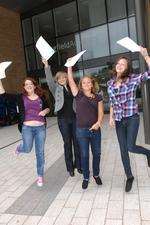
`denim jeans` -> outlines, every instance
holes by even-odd
[[[74,168],[81,169],[81,155],[78,142],[76,136],[76,119],[74,118],[66,119],[68,118],[58,118],[58,124],[60,132],[61,132],[64,144],[64,150],[65,160],[67,171],[74,171]],[[73,155],[72,146],[73,145],[74,154]]]
[[[44,172],[45,157],[44,156],[44,147],[46,135],[46,130],[45,125],[39,126],[29,126],[23,125],[22,130],[22,143],[19,145],[18,150],[21,153],[27,153],[31,152],[33,145],[33,141],[35,141],[35,152],[36,156],[37,172],[38,176],[43,176]]]
[[[116,131],[120,147],[122,161],[127,178],[133,176],[132,173],[130,163],[129,152],[140,154],[144,154],[145,155],[150,156],[150,151],[147,149],[141,146],[136,145],[136,140],[138,132],[139,126],[139,116],[138,114],[132,115],[134,116],[124,118],[120,121],[116,121]]]
[[[81,154],[81,158],[83,174],[84,179],[87,180],[89,179],[89,173],[90,175],[89,166],[89,147],[91,144],[91,149],[93,157],[92,165],[93,169],[93,176],[98,176],[100,171],[100,164],[101,146],[101,133],[100,129],[96,131],[91,131],[87,128],[77,128],[77,138],[80,146]]]

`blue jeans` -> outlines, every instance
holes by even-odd
[[[144,154],[145,155],[150,156],[150,151],[147,149],[141,146],[136,145],[136,140],[138,132],[139,126],[139,116],[138,114],[132,115],[134,116],[124,118],[120,121],[116,121],[116,131],[120,147],[120,149],[122,161],[127,178],[133,176],[132,173],[130,163],[129,152],[140,154]]]
[[[29,126],[23,125],[22,130],[22,140],[23,142],[19,145],[18,150],[21,153],[27,153],[31,152],[33,145],[33,141],[35,141],[35,151],[36,155],[37,171],[38,176],[43,176],[44,172],[45,157],[44,156],[44,147],[46,135],[46,129],[45,125],[39,126]]]
[[[91,145],[91,149],[93,157],[92,165],[93,169],[93,176],[98,176],[100,171],[100,164],[101,146],[101,133],[100,129],[96,131],[91,131],[87,128],[77,128],[77,138],[80,146],[81,154],[81,158],[83,174],[84,179],[87,180],[89,179],[89,173],[90,175],[89,166],[89,145]]]
[[[64,150],[65,160],[67,171],[74,171],[74,168],[81,169],[81,155],[78,142],[76,136],[76,119],[74,118],[66,119],[68,118],[58,118],[58,124],[60,132],[61,132],[64,144]],[[74,154],[73,155],[72,146],[73,145]]]

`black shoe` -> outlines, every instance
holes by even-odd
[[[82,174],[82,170],[81,169],[77,169],[78,173]]]
[[[147,155],[147,159],[148,167],[150,167],[150,155]]]
[[[89,181],[87,180],[83,180],[82,185],[82,189],[87,189]]]
[[[74,171],[70,171],[69,173],[72,178],[74,175]]]
[[[131,190],[134,178],[135,177],[130,177],[132,178],[128,178],[126,182],[125,191],[128,192]]]
[[[93,176],[94,179],[97,185],[102,185],[102,181],[100,177],[98,175],[97,177]]]

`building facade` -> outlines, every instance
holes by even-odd
[[[135,4],[134,0],[77,0],[75,1],[63,1],[59,4],[48,4],[45,12],[45,7],[26,13],[21,16],[24,42],[25,55],[26,59],[26,67],[29,74],[35,74],[38,76],[41,83],[45,83],[43,72],[43,67],[40,56],[35,47],[35,44],[38,38],[42,35],[45,39],[56,51],[55,55],[51,58],[50,63],[54,74],[60,69],[65,69],[64,66],[66,59],[85,49],[87,50],[83,57],[74,68],[76,76],[80,78],[84,74],[91,74],[96,77],[99,84],[104,93],[105,101],[108,102],[108,98],[106,88],[106,84],[109,78],[109,70],[112,64],[118,56],[122,53],[132,59],[134,69],[139,70],[139,55],[136,53],[132,54],[124,48],[115,43],[122,38],[128,36],[137,42],[136,20],[135,11]]]

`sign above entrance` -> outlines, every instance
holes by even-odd
[[[48,44],[42,36],[40,36],[40,37],[36,43],[36,47],[40,53],[43,59],[44,58],[46,60],[48,60],[55,52],[52,47]]]

